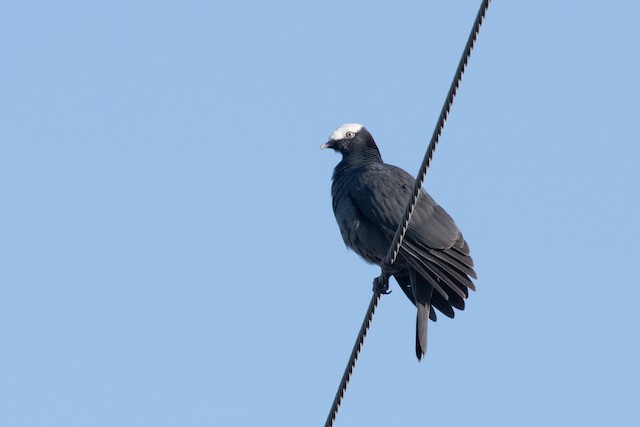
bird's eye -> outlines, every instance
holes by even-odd
[[[351,139],[354,137],[355,137],[355,133],[350,131],[346,132],[346,138]]]

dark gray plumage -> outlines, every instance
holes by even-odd
[[[342,161],[335,168],[332,180],[333,209],[345,244],[368,262],[388,268],[382,265],[398,225],[402,221],[405,207],[410,197],[415,181],[407,172],[395,166],[383,163],[381,156],[373,138],[362,125],[350,123],[340,126],[320,148],[331,148],[343,155]],[[393,275],[405,294],[417,308],[416,335],[416,354],[419,360],[426,354],[428,319],[436,321],[437,317],[434,307],[450,318],[454,317],[454,308],[463,310],[469,289],[476,290],[469,277],[476,278],[468,246],[453,219],[422,189],[397,261],[386,273]]]

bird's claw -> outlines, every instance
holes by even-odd
[[[393,265],[383,262],[381,265],[381,275],[373,280],[373,292],[381,294],[390,294],[392,291],[389,290],[389,277],[394,274],[396,270]]]
[[[391,292],[389,289],[389,285],[388,281],[389,277],[387,274],[383,273],[381,275],[373,280],[373,292],[381,294],[390,294]]]

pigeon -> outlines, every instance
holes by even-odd
[[[434,200],[423,188],[420,192],[415,209],[396,261],[393,265],[385,265],[384,261],[398,226],[401,222],[416,180],[403,169],[384,163],[373,137],[362,124],[348,123],[340,126],[330,136],[329,141],[321,145],[321,149],[330,148],[341,154],[343,158],[334,169],[331,188],[333,209],[345,245],[365,260],[382,268],[382,275],[374,281],[374,292],[388,293],[388,277],[393,276],[410,301],[417,307],[416,332],[416,355],[419,361],[426,355],[428,320],[437,321],[436,309],[449,318],[455,317],[454,309],[463,310],[470,289],[475,291],[475,286],[470,278],[477,279],[468,245],[452,218]]]

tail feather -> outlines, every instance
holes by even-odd
[[[415,305],[417,305],[416,331],[416,355],[419,361],[426,355],[427,349],[428,321],[429,321],[430,305],[428,302],[426,306],[419,303]]]
[[[416,269],[410,268],[409,275],[414,301],[417,308],[416,333],[416,355],[419,361],[426,354],[427,348],[427,340],[428,324],[430,315],[431,307],[430,301],[433,293],[434,288],[427,281],[418,281]]]

